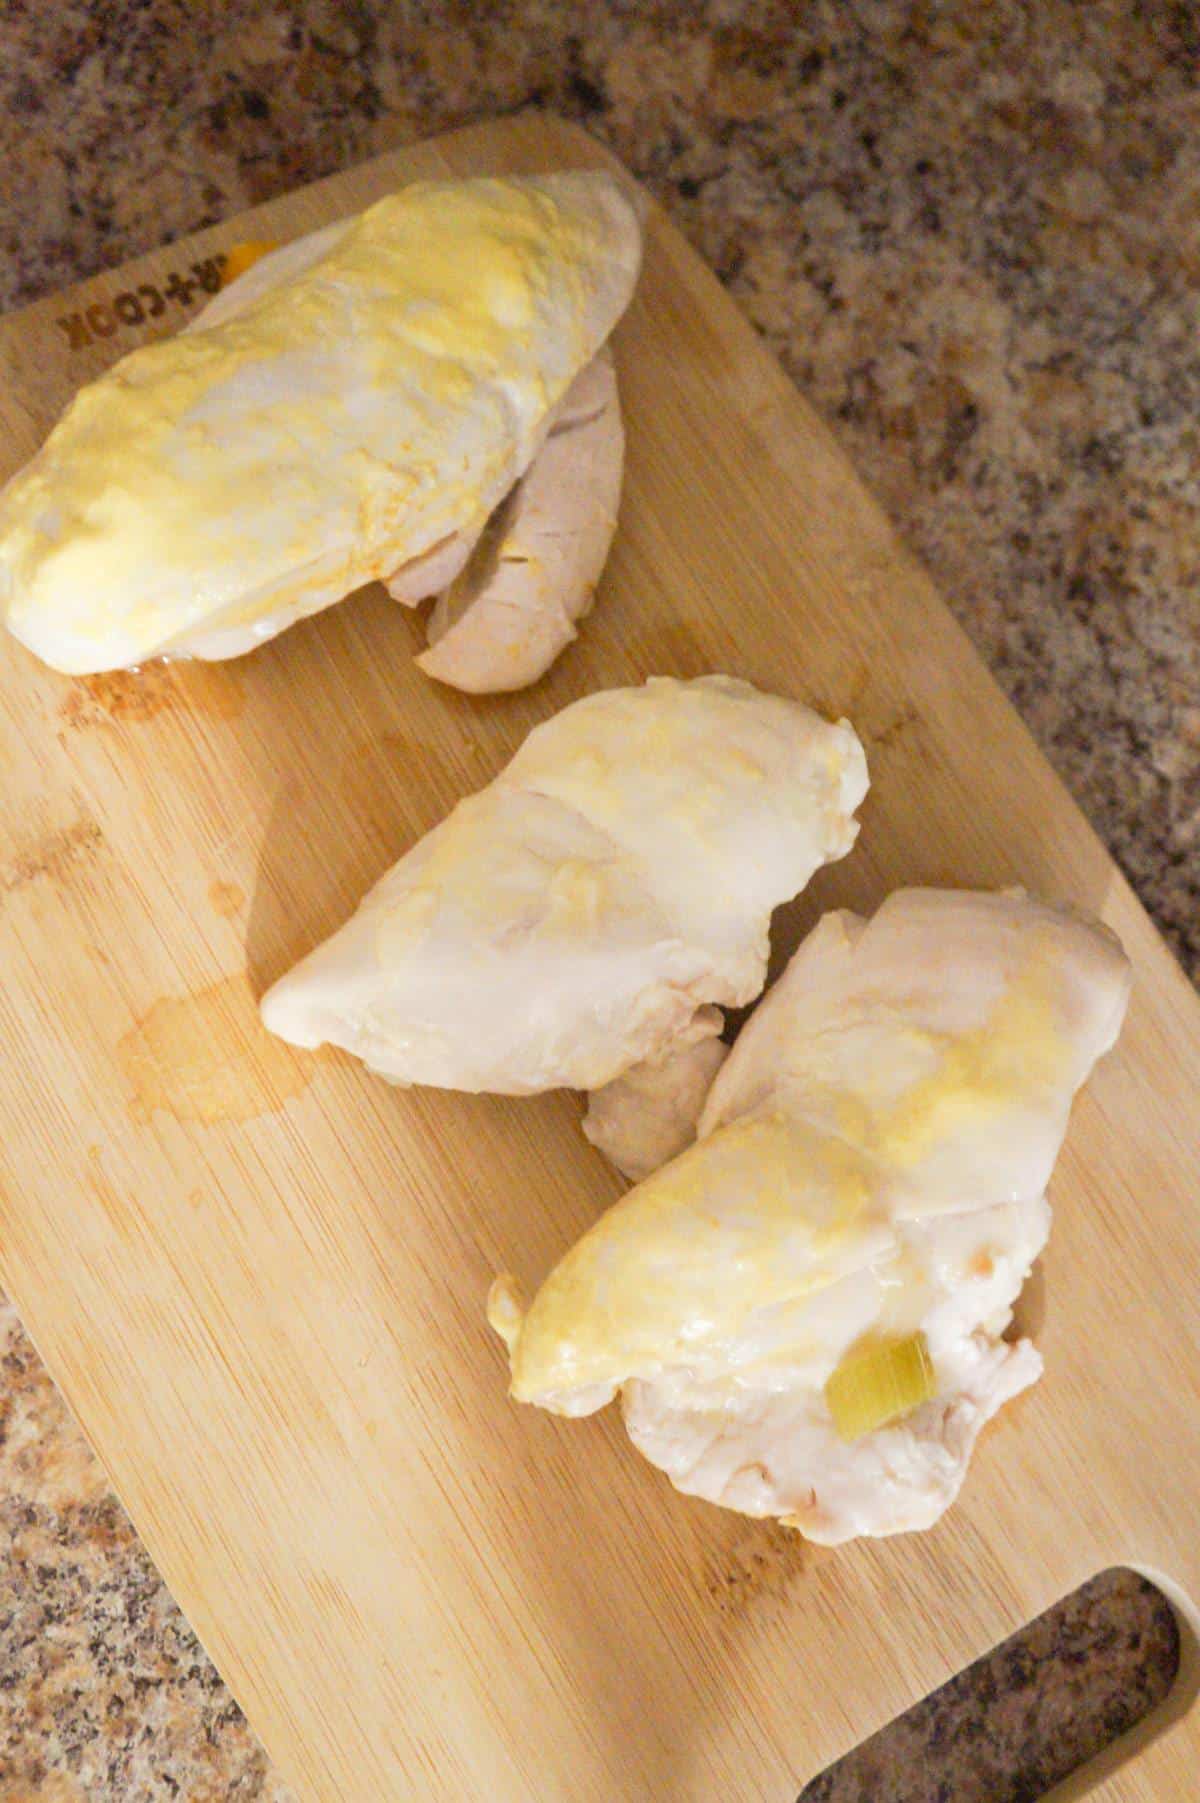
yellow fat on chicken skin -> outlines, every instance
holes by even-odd
[[[640,259],[640,233],[632,207],[612,177],[569,172],[532,178],[415,183],[360,214],[265,256],[218,296],[187,332],[132,352],[76,397],[33,460],[0,492],[0,609],[11,631],[52,667],[78,674],[128,665],[158,654],[237,655],[376,577],[386,577],[458,533],[471,540],[536,455],[546,422],[580,371],[596,356],[630,298]]]
[[[707,1095],[696,1144],[630,1191],[562,1259],[524,1312],[511,1278],[494,1285],[488,1314],[510,1348],[513,1397],[568,1415],[591,1413],[618,1394],[633,1442],[682,1489],[749,1514],[777,1516],[824,1543],[929,1526],[958,1493],[978,1430],[1004,1401],[1037,1378],[1042,1362],[1029,1342],[1002,1339],[1017,1294],[1050,1228],[1045,1192],[1077,1088],[1117,1036],[1129,994],[1129,963],[1106,928],[1021,896],[911,890],[894,893],[869,923],[845,912],[825,916],[746,1026]]]

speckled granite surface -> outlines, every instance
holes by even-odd
[[[1165,1696],[1179,1659],[1179,1629],[1164,1598],[1146,1579],[1124,1568],[1096,1574],[1071,1597],[969,1667],[807,1785],[798,1803],[1031,1803],[1109,1744]]]
[[[8,1303],[0,1299],[0,1803],[163,1803],[175,1797],[190,1803],[288,1803],[290,1794],[273,1774],[239,1711],[164,1588]]]
[[[317,0],[277,9],[243,0],[9,0],[0,10],[0,305],[11,305],[388,146],[533,101],[578,118],[606,140],[665,202],[841,436],[1194,975],[1200,976],[1200,347],[1194,325],[1200,239],[1200,17],[1189,4],[861,0],[859,5],[612,3],[568,10],[542,0],[488,6]],[[180,1621],[10,1313],[0,1321],[0,1803],[285,1797],[229,1699]],[[1086,1611],[1052,1648],[1068,1665],[1098,1673],[1097,1697],[1131,1668],[1144,1605],[1131,1596],[1128,1629],[1097,1637]]]

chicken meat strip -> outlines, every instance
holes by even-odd
[[[893,893],[869,923],[844,912],[825,916],[747,1024],[707,1096],[696,1144],[627,1194],[565,1255],[524,1313],[511,1278],[497,1280],[488,1313],[510,1347],[513,1397],[568,1415],[591,1413],[619,1394],[632,1441],[683,1490],[751,1515],[778,1517],[822,1543],[931,1526],[959,1491],[979,1427],[1042,1369],[1031,1343],[1003,1339],[1015,1299],[1049,1232],[1046,1189],[1076,1091],[1118,1035],[1129,995],[1130,966],[1107,928],[1020,895],[910,890]]]
[[[591,1092],[582,1125],[584,1134],[630,1182],[639,1182],[686,1149],[695,1140],[698,1124],[711,1085],[730,1049],[719,1037],[724,1024],[720,1008],[699,1008],[692,1021],[660,1057],[636,1064],[601,1088]]]
[[[533,731],[495,782],[462,802],[381,880],[348,923],[270,989],[261,1006],[266,1026],[295,1045],[314,1047],[326,1041],[350,1050],[391,1081],[521,1095],[557,1087],[600,1088],[642,1060],[660,1058],[708,1004],[742,1004],[758,994],[766,977],[770,912],[803,888],[820,864],[846,854],[858,833],[854,812],[867,790],[866,758],[850,725],[827,722],[800,704],[721,675],[687,681],[656,677],[640,687],[599,692],[575,703]]]
[[[427,675],[474,694],[519,689],[537,680],[577,634],[577,623],[589,611],[616,527],[624,457],[624,439],[612,353],[605,347],[575,380],[527,471],[488,523],[478,543],[439,599],[429,620],[429,649],[416,660]]]
[[[640,231],[633,207],[610,175],[575,172],[523,178],[413,183],[357,216],[267,255],[219,295],[185,333],[133,351],[78,394],[33,460],[0,491],[0,611],[11,631],[49,665],[72,674],[121,667],[159,655],[236,656],[360,586],[439,553],[431,593],[445,589],[460,568],[445,547],[469,554],[490,515],[529,467],[565,394],[604,345],[633,292],[640,258]]]

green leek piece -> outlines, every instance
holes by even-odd
[[[924,1334],[919,1332],[901,1338],[864,1340],[843,1358],[825,1385],[825,1397],[839,1437],[847,1441],[856,1440],[908,1415],[936,1394],[937,1383]]]

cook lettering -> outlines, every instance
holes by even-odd
[[[81,311],[61,316],[55,322],[66,338],[68,352],[83,349],[97,340],[109,338],[125,329],[136,328],[163,315],[169,304],[181,309],[190,307],[199,299],[216,294],[220,288],[225,257],[224,253],[217,254],[191,265],[188,274],[172,271],[161,288],[149,283],[139,284],[136,289],[118,292],[110,301],[95,301]]]

